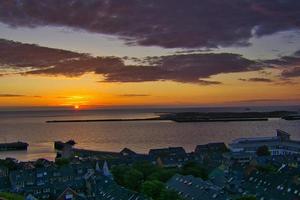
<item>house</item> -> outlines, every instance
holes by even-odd
[[[75,191],[69,187],[65,189],[63,193],[60,194],[56,200],[87,200],[87,198],[86,198],[82,195],[79,194]]]
[[[287,133],[281,130],[277,130],[277,132],[276,136],[272,137],[268,137],[246,138],[242,138],[234,140],[233,141],[229,146],[230,150],[234,152],[244,152],[248,153],[255,154],[258,148],[263,146],[267,146],[268,147],[271,154],[272,155],[283,155],[300,154],[300,141],[291,140],[290,138],[290,134]]]
[[[157,158],[158,157],[162,157],[173,156],[182,157],[186,156],[186,153],[183,147],[167,147],[169,148],[152,149],[151,148],[148,154],[149,156]]]
[[[246,152],[229,152],[231,153],[227,153],[223,155],[226,160],[227,163],[249,163],[255,156],[254,154]]]
[[[71,144],[66,143],[63,147],[62,150],[61,154],[61,158],[69,159],[73,157],[74,155],[73,148]]]
[[[10,188],[10,184],[9,179],[8,177],[0,177],[0,192],[2,192],[6,191]]]
[[[8,168],[5,166],[0,164],[0,177],[7,177],[9,172]]]
[[[94,167],[89,164],[85,163],[83,164],[71,164],[63,166],[44,167],[31,169],[23,169],[11,171],[9,176],[11,185],[11,191],[18,193],[31,194],[40,199],[50,199],[57,198],[58,195],[61,194],[66,187],[70,187],[78,193],[81,193],[85,191],[85,180],[86,175],[94,171]]]
[[[33,195],[29,194],[25,197],[25,200],[37,200]]]
[[[224,166],[220,166],[216,168],[209,173],[209,180],[214,184],[222,188],[223,187],[225,186],[228,180],[228,170],[227,172],[224,168]]]
[[[181,167],[189,160],[188,157],[184,156],[186,157],[169,156],[158,156],[156,160],[156,164],[161,167],[169,168],[178,167],[180,168]]]
[[[200,178],[197,178],[191,175],[185,176],[177,174],[176,174],[166,183],[166,187],[167,189],[176,191],[183,199],[190,200],[209,200],[213,199],[220,200],[225,200],[227,195],[225,193],[223,189],[209,181],[205,181]]]
[[[103,165],[102,172],[103,170],[103,176],[107,177],[108,178],[113,179],[113,176],[110,171],[108,165],[109,164],[105,161]]]
[[[87,188],[88,193],[87,196],[89,200],[145,200],[146,198],[142,195],[138,193],[129,190],[118,185],[112,180],[109,178],[101,176],[93,176],[88,180],[87,185],[88,190]]]
[[[244,169],[239,167],[229,168],[223,165],[221,165],[210,172],[209,176],[209,180],[214,184],[222,188],[226,191],[230,192],[232,194],[236,193],[237,194],[240,188],[244,178]]]
[[[266,199],[264,200],[271,199],[300,199],[300,183],[299,185],[300,177],[293,173],[289,174],[279,172],[275,173],[266,173],[258,171],[253,171],[247,178],[243,184],[243,194],[250,194],[254,195],[259,199]]]
[[[124,149],[120,151],[121,156],[130,157],[134,157],[138,155],[137,153],[128,148],[124,148]]]
[[[202,145],[197,145],[194,152],[198,154],[212,152],[224,152],[228,151],[228,149],[226,145],[224,145],[226,144],[222,142],[219,142],[215,143],[210,143]]]

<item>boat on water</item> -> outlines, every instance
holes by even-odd
[[[28,143],[17,141],[19,142],[5,143],[0,143],[0,151],[16,151],[27,150],[27,149],[29,145]]]

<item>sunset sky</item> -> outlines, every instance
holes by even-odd
[[[0,108],[19,107],[41,107],[78,106],[83,108],[104,107],[141,106],[212,106],[295,105],[300,103],[300,0],[187,0],[71,0],[67,1],[55,0],[0,0]]]

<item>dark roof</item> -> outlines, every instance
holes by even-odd
[[[227,149],[227,145],[226,147],[225,143],[221,142],[217,142],[215,143],[210,143],[201,145],[197,145],[195,149],[196,154],[197,153],[200,153],[204,151],[226,151]]]
[[[65,197],[68,195],[72,195],[72,196],[71,200],[86,200],[86,198],[85,197],[80,195],[75,191],[69,187],[67,187],[58,197],[56,200],[64,200],[68,199]]]
[[[157,157],[160,156],[171,156],[171,155],[175,156],[179,156],[186,155],[186,153],[183,147],[168,147],[168,148],[152,149],[150,149],[149,154],[151,156]]]
[[[92,180],[92,187],[94,199],[99,200],[142,200],[146,199],[145,197],[138,193],[129,190],[116,184],[114,181],[108,178],[104,177],[97,177]]]
[[[120,150],[120,154],[123,156],[133,156],[137,155],[136,152],[135,152],[128,148],[124,148],[121,152]]]
[[[177,174],[176,173],[166,184],[168,189],[176,191],[182,198],[190,200],[190,199],[197,200],[209,200],[213,199],[220,200],[225,200],[226,196],[223,190],[209,181],[205,181],[200,178],[196,178],[192,175],[184,176]]]
[[[267,199],[299,199],[300,197],[300,186],[299,182],[295,179],[296,174],[290,175],[283,173],[262,173],[258,171],[254,171],[246,180],[243,186],[246,193],[258,195],[257,196],[257,197]]]

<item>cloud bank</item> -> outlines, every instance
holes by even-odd
[[[135,44],[148,46],[155,45],[167,48],[192,48],[201,47],[212,48],[220,46],[245,45],[249,45],[249,39],[254,36],[258,37],[273,34],[280,31],[300,29],[300,0],[236,0],[191,0],[187,1],[177,0],[149,0],[145,1],[137,0],[124,0],[120,1],[100,0],[74,0],[70,1],[52,0],[2,0],[0,6],[0,21],[15,27],[27,27],[46,26],[50,25],[55,26],[63,26],[81,29],[91,32],[95,32],[118,36],[123,39],[129,44]]]
[[[88,54],[38,46],[33,44],[26,44],[18,42],[0,39],[0,67],[2,70],[13,70],[22,74],[34,74],[52,76],[56,76],[61,75],[70,77],[82,75],[86,73],[94,73],[104,77],[103,82],[133,82],[156,81],[161,81],[165,80],[186,83],[192,83],[205,85],[216,84],[220,84],[220,82],[209,80],[203,80],[209,78],[214,75],[225,73],[252,71],[260,70],[264,68],[259,62],[247,59],[238,54],[224,53],[187,54],[181,55],[176,55],[153,57],[146,57],[140,65],[126,65],[123,59],[118,57],[94,57]]]

